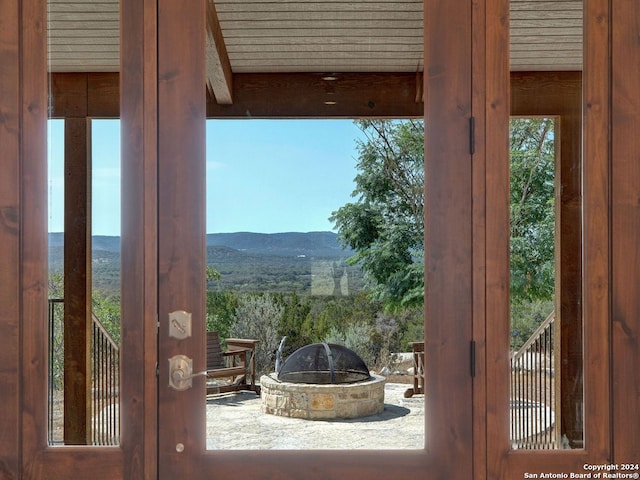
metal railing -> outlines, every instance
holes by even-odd
[[[91,405],[90,436],[92,445],[118,445],[120,432],[119,415],[119,347],[96,316],[92,314],[91,379]],[[49,299],[48,319],[49,327],[49,357],[48,440],[50,445],[64,444],[63,410],[64,394],[64,301],[60,299]]]
[[[511,355],[510,433],[512,449],[558,449],[556,434],[558,419],[556,380],[556,361],[554,357],[554,330],[555,312],[552,312],[518,351]]]
[[[117,345],[96,316],[92,314],[93,323],[92,342],[92,399],[91,437],[93,445],[119,445],[119,349]]]
[[[61,299],[49,299],[48,304],[48,330],[49,332],[48,367],[48,441],[49,445],[59,444],[63,443],[63,428],[62,424],[63,416],[63,389],[64,381],[63,354],[64,350],[63,343],[63,327],[64,301]]]

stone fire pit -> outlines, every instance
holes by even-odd
[[[355,352],[341,345],[322,343],[318,343],[305,346],[295,351],[284,363],[278,373],[261,376],[262,410],[266,413],[282,416],[309,419],[349,419],[381,413],[384,409],[384,377],[371,376],[364,362]]]
[[[276,373],[268,375],[263,375],[260,380],[263,412],[275,415],[297,418],[310,419],[345,419],[362,417],[381,413],[384,409],[384,390],[385,378],[377,375],[372,375],[369,380],[354,383],[342,384],[309,384],[286,382],[279,382]]]

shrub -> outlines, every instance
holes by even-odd
[[[231,335],[234,337],[255,339],[259,341],[256,351],[256,370],[259,375],[273,370],[275,355],[274,353],[278,347],[280,339],[277,329],[285,308],[278,304],[271,294],[248,294],[240,297],[235,316],[235,322],[231,328]]]

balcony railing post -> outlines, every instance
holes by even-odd
[[[118,445],[119,438],[119,347],[95,315],[92,315],[92,339],[90,376],[92,417],[88,426],[91,430],[90,443],[94,445]],[[61,381],[60,376],[64,356],[63,347],[57,339],[62,335],[63,323],[60,311],[65,302],[61,299],[50,299],[48,313],[49,335],[49,350],[48,385],[49,389],[48,408],[48,440],[49,444],[63,443],[63,437],[56,433],[56,428],[62,424],[61,414],[62,410],[57,404],[59,400],[57,393]]]
[[[556,449],[559,444],[557,440],[559,427],[558,418],[557,397],[559,378],[555,371],[556,367],[557,346],[554,342],[554,330],[555,312],[552,312],[517,352],[511,356],[511,416],[511,442],[514,449]]]

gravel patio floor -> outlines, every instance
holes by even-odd
[[[411,398],[404,398],[403,394],[409,385],[389,383],[385,385],[385,407],[383,412],[377,415],[347,420],[308,420],[270,415],[261,411],[261,398],[252,392],[242,392],[208,397],[207,402],[207,448],[212,450],[233,449],[241,450],[274,449],[424,449],[424,395],[416,395]]]

